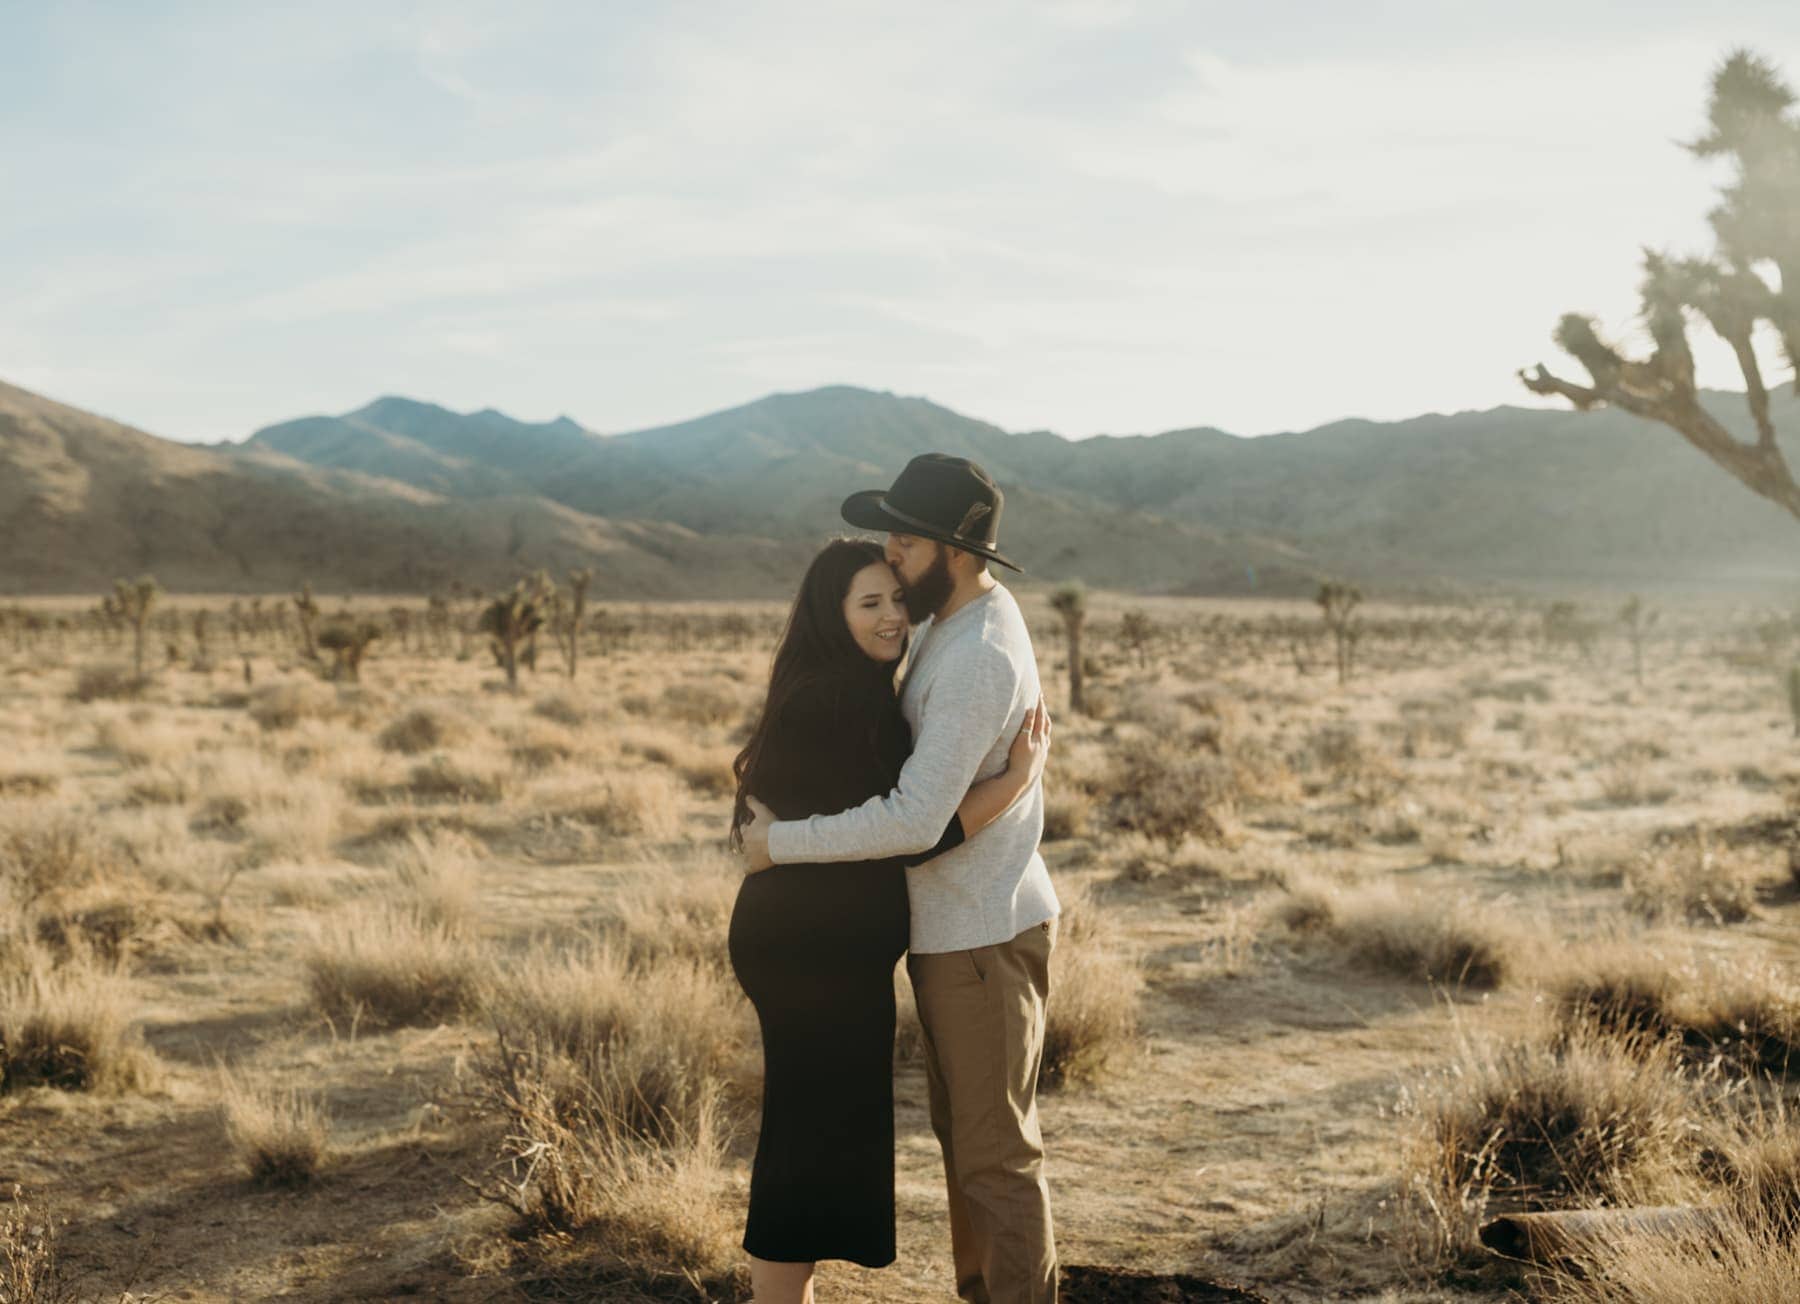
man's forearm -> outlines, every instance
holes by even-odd
[[[903,789],[870,799],[856,808],[836,814],[791,821],[778,821],[770,826],[768,842],[770,858],[779,864],[883,859],[890,856],[915,854],[935,846],[956,810],[955,793],[923,792],[910,795]]]

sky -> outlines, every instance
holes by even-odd
[[[0,0],[0,379],[178,440],[241,439],[266,424],[397,395],[616,432],[679,421],[774,393],[841,383],[922,396],[1011,430],[1128,434],[1207,425],[1247,434],[1537,401],[1513,373],[1558,356],[1548,336],[1562,311],[1583,310],[1630,338],[1642,246],[1702,253],[1717,172],[1679,147],[1698,133],[1710,70],[1735,45],[1755,47],[1800,83],[1800,5],[1638,3],[1060,0],[642,2],[269,0]],[[1728,354],[1702,349],[1702,380],[1732,386]]]

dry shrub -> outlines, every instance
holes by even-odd
[[[376,742],[383,750],[413,756],[465,743],[475,732],[473,724],[464,716],[441,706],[427,704],[414,707],[391,722],[377,736]]]
[[[1556,1300],[1577,1304],[1785,1304],[1795,1298],[1796,1283],[1800,1281],[1800,1243],[1791,1230],[1733,1209],[1701,1225],[1662,1230],[1656,1233],[1621,1231],[1591,1239],[1583,1248],[1580,1262],[1551,1272],[1548,1282]]]
[[[71,1283],[61,1264],[57,1251],[55,1221],[47,1217],[34,1217],[31,1207],[20,1198],[19,1189],[15,1184],[11,1209],[0,1215],[0,1299],[9,1304],[67,1304],[72,1300]]]
[[[572,729],[579,728],[586,724],[590,718],[591,713],[587,705],[570,694],[562,693],[539,699],[532,707],[533,713],[545,719]]]
[[[1549,684],[1541,678],[1522,678],[1504,679],[1478,678],[1464,682],[1464,688],[1471,698],[1486,698],[1511,702],[1528,702],[1546,703],[1552,700],[1552,694]]]
[[[688,681],[670,685],[663,690],[659,702],[651,713],[657,718],[695,727],[719,727],[734,724],[746,713],[741,690],[713,681]]]
[[[109,719],[102,722],[97,730],[99,745],[130,767],[168,766],[192,750],[193,741],[169,723],[157,720],[148,714],[150,708],[134,708],[131,717]]]
[[[674,777],[664,771],[641,768],[608,773],[595,779],[583,778],[578,782],[563,780],[533,789],[534,806],[550,814],[588,826],[606,836],[670,839],[679,834],[682,792]]]
[[[306,719],[328,719],[340,713],[338,694],[327,685],[311,681],[297,680],[263,686],[252,692],[246,709],[250,717],[265,731],[271,732],[293,728]]]
[[[1768,873],[1760,855],[1749,848],[1732,849],[1716,845],[1702,828],[1690,833],[1660,837],[1624,870],[1626,907],[1651,923],[1667,919],[1719,925],[1741,922],[1757,916],[1757,885]]]
[[[1601,782],[1602,794],[1609,803],[1628,806],[1666,803],[1676,795],[1676,788],[1665,780],[1658,781],[1652,774],[1652,766],[1669,755],[1666,749],[1651,740],[1632,740],[1615,749],[1603,763]]]
[[[527,721],[514,735],[509,748],[510,755],[516,764],[527,770],[543,770],[568,761],[579,755],[582,749],[576,737],[567,728],[541,721]]]
[[[327,1153],[328,1129],[322,1102],[316,1097],[254,1085],[228,1071],[220,1074],[220,1114],[229,1144],[256,1186],[298,1188],[310,1184]]]
[[[1125,953],[1119,930],[1089,892],[1064,892],[1063,908],[1050,967],[1050,987],[1040,1079],[1046,1086],[1097,1080],[1115,1061],[1137,1045],[1141,977],[1136,962]]]
[[[19,762],[0,762],[0,798],[31,798],[52,795],[61,784],[61,776],[48,770],[35,768]]]
[[[486,953],[440,924],[422,918],[418,912],[392,907],[345,916],[317,932],[304,957],[311,1003],[330,1019],[372,1023],[377,1026],[432,1026],[475,1009],[491,965]]]
[[[443,801],[493,803],[503,800],[512,777],[509,767],[503,758],[479,752],[439,753],[425,762],[414,766],[409,774],[407,790],[414,798],[425,801]]]
[[[115,865],[117,850],[101,841],[89,822],[69,812],[33,807],[16,816],[9,815],[0,838],[0,886],[13,909],[24,912],[41,900],[79,888],[103,876]]]
[[[538,1049],[566,1058],[604,1102],[614,1125],[650,1140],[664,1141],[700,1131],[709,1111],[717,1109],[727,1085],[740,1096],[748,1096],[744,1056],[746,1007],[733,981],[713,965],[675,960],[636,965],[602,939],[592,939],[559,954],[537,948],[495,982],[485,1001],[491,1020],[507,1042],[538,1055]]]
[[[722,855],[702,857],[686,867],[669,866],[616,895],[602,929],[609,944],[635,966],[671,959],[703,962],[723,971],[729,968],[726,938],[743,875],[735,859]]]
[[[1410,700],[1402,703],[1400,728],[1402,755],[1410,759],[1433,752],[1453,756],[1465,749],[1469,733],[1476,723],[1476,712],[1468,702],[1454,699],[1438,700]]]
[[[704,1299],[741,1296],[739,1227],[716,1086],[701,1089],[690,1122],[654,1139],[622,1122],[633,1104],[619,1075],[607,1074],[597,1082],[541,1038],[518,1044],[503,1032],[496,1053],[477,1062],[483,1097],[507,1124],[498,1166],[505,1174],[490,1180],[483,1194],[517,1211],[526,1229],[553,1232],[536,1247],[557,1286],[584,1298],[639,1298],[633,1287],[676,1280],[698,1289]]]
[[[77,672],[75,684],[71,694],[74,700],[85,703],[101,700],[125,700],[139,697],[148,685],[148,680],[138,678],[128,666],[109,663],[84,665]]]
[[[459,937],[473,936],[479,916],[481,874],[479,849],[468,836],[449,830],[415,830],[386,852],[386,861],[394,871],[413,910],[422,921]]]
[[[66,1090],[109,1091],[140,1090],[155,1085],[156,1063],[131,1023],[132,992],[125,976],[116,968],[76,954],[54,968],[44,956],[33,957],[24,970],[0,982],[0,1089],[9,1092],[38,1085]]]
[[[1523,931],[1467,897],[1447,898],[1404,892],[1387,885],[1325,886],[1298,879],[1272,910],[1275,920],[1291,931],[1321,940],[1358,965],[1378,972],[1476,990],[1490,990],[1501,985],[1525,956],[1528,944]]]
[[[1403,1097],[1402,1114],[1410,1128],[1403,1170],[1408,1201],[1418,1218],[1421,1241],[1412,1247],[1415,1256],[1436,1267],[1479,1266],[1488,1260],[1475,1235],[1481,1223],[1496,1213],[1620,1203],[1683,1202],[1697,1193],[1695,1140],[1704,1110],[1674,1055],[1662,1044],[1627,1045],[1618,1037],[1589,1031],[1553,1037],[1533,1036],[1514,1041],[1464,1039],[1455,1063]]]
[[[1228,839],[1238,791],[1230,761],[1218,754],[1191,750],[1175,741],[1136,738],[1125,745],[1115,757],[1116,768],[1111,783],[1114,822],[1120,827],[1158,839],[1172,848],[1191,837],[1211,842]]]
[[[1648,1040],[1669,1041],[1678,1054],[1695,1066],[1736,1076],[1762,1075],[1783,1079],[1800,1054],[1800,997],[1780,972],[1739,966],[1720,973],[1698,973],[1691,966],[1673,970],[1662,957],[1619,946],[1591,955],[1550,985],[1558,1018],[1566,1029],[1589,1027],[1624,1038],[1634,1046]]]
[[[717,797],[727,796],[735,792],[736,780],[732,767],[736,749],[729,746],[704,746],[664,732],[639,729],[622,732],[617,736],[621,753],[627,757],[636,756],[673,770],[690,787],[702,795]]]
[[[1055,782],[1046,782],[1045,789],[1043,839],[1048,842],[1069,840],[1086,836],[1090,828],[1094,803],[1092,798],[1078,789]]]
[[[1400,791],[1401,777],[1388,757],[1378,749],[1363,740],[1355,725],[1346,723],[1328,725],[1314,730],[1292,762],[1293,769],[1299,773],[1320,776],[1302,785],[1310,795],[1335,787],[1363,807],[1382,807],[1395,798]]]

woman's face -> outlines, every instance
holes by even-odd
[[[901,654],[907,626],[902,590],[888,564],[878,561],[865,567],[853,577],[844,601],[844,614],[847,626],[858,647],[875,661],[889,662],[897,660]]]

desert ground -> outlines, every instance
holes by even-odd
[[[1358,607],[1348,679],[1315,605],[1091,595],[1081,633],[1085,710],[1070,703],[1068,634],[1043,591],[1023,592],[1055,721],[1044,852],[1065,905],[1042,1111],[1063,1264],[1165,1275],[1165,1283],[1072,1284],[1070,1299],[1226,1299],[1228,1281],[1271,1300],[1786,1299],[1800,1162],[1787,1057],[1800,1033],[1800,748],[1785,682],[1800,636],[1792,611],[1672,605],[1631,626],[1612,597],[1560,609],[1526,601]],[[747,1299],[739,1251],[759,1069],[754,1019],[731,978],[723,943],[738,871],[723,847],[734,753],[755,711],[783,613],[778,604],[599,606],[573,632],[552,622],[513,692],[470,602],[327,599],[317,623],[378,627],[356,680],[307,655],[286,594],[262,602],[165,595],[146,621],[141,677],[130,622],[82,597],[0,608],[0,1300]],[[903,977],[897,1080],[900,1261],[881,1272],[825,1265],[821,1301],[951,1300],[944,1190]],[[1714,1209],[1722,1240],[1613,1238],[1588,1246],[1581,1273],[1541,1273],[1492,1257],[1474,1238],[1488,1216],[1514,1210],[1672,1205]]]

